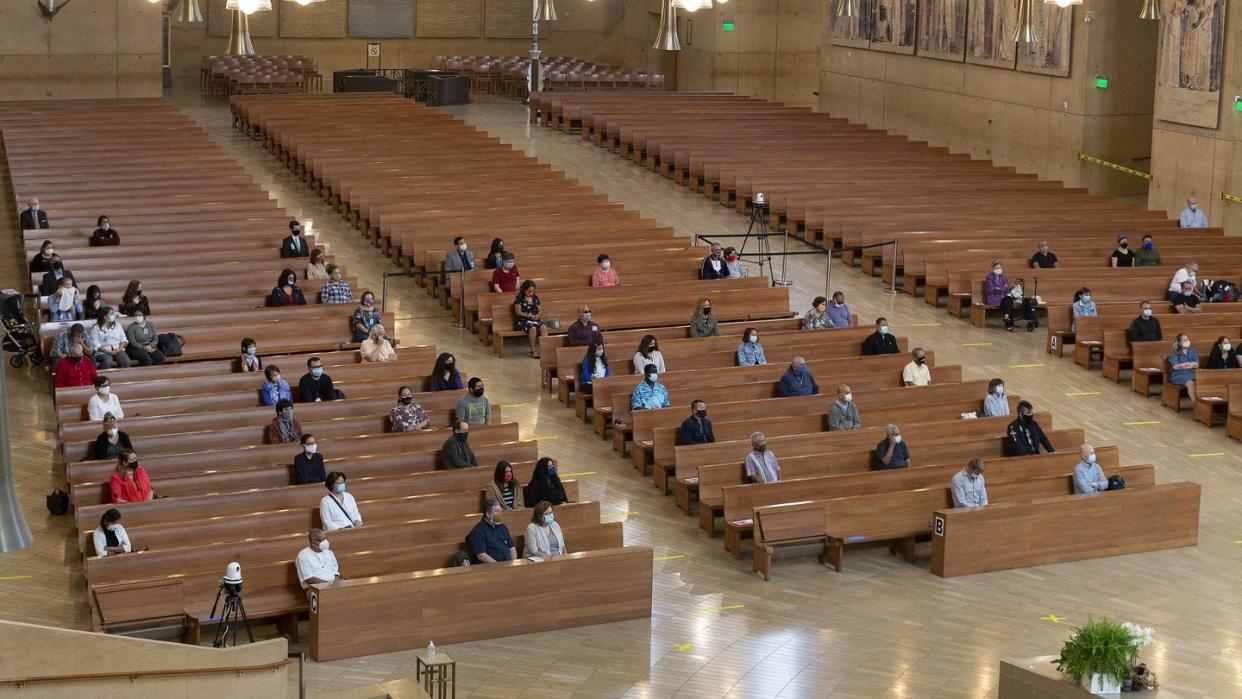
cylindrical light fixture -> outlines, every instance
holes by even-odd
[[[231,10],[237,10],[246,15],[250,15],[258,11],[272,11],[272,0],[227,0],[226,5],[226,9]]]
[[[227,47],[225,51],[226,55],[247,56],[256,54],[249,32],[248,15],[240,9],[235,9],[231,11],[230,33]]]
[[[1074,5],[1079,5],[1083,4],[1083,0],[1043,0],[1045,4],[1050,4],[1055,5],[1061,8],[1065,8]]]
[[[653,48],[668,51],[680,51],[680,45],[677,33],[676,16],[677,0],[663,0],[658,34]]]
[[[1144,0],[1140,15],[1140,19],[1158,21],[1162,19],[1159,4],[1159,0]]]
[[[1032,43],[1036,41],[1036,36],[1033,25],[1033,0],[1018,0],[1018,4],[1017,27],[1013,41],[1016,43]]]
[[[712,8],[712,0],[674,0],[674,6],[680,9],[686,10],[688,12],[694,12],[700,9]]]
[[[316,3],[321,3],[327,0],[286,0],[286,2],[294,2],[301,6],[305,6]]]
[[[181,0],[174,17],[175,21],[186,23],[200,23],[204,21],[198,0]]]
[[[539,0],[539,2],[534,19],[537,21],[556,21],[557,17],[554,0]]]
[[[836,16],[851,18],[861,14],[858,4],[858,0],[837,0]]]

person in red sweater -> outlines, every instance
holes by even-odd
[[[85,358],[82,344],[73,342],[70,346],[68,356],[62,357],[55,367],[55,387],[93,386],[97,373],[94,362]]]
[[[520,273],[516,265],[515,256],[512,252],[503,252],[501,265],[494,270],[491,282],[492,292],[505,292],[512,293],[516,291],[521,281]]]
[[[111,477],[110,485],[111,503],[114,504],[145,501],[154,499],[154,493],[145,468],[139,464],[137,455],[131,450],[122,450],[118,460],[117,466]]]

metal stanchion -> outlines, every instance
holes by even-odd
[[[458,304],[459,308],[458,317],[453,325],[458,328],[463,328],[466,326],[465,319],[465,270],[463,265],[463,269],[459,273],[459,285]]]
[[[832,273],[832,267],[831,263],[833,258],[832,252],[830,249],[827,255],[826,274],[826,278],[824,292],[824,297],[831,299],[832,297],[830,292]]]
[[[893,245],[893,266],[891,278],[891,285],[883,290],[891,295],[895,295],[899,293],[896,282],[897,276],[897,260],[899,249],[899,239],[895,239],[892,241]]]

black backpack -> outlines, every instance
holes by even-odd
[[[69,511],[70,505],[70,499],[67,493],[57,488],[53,492],[46,496],[46,507],[51,514],[58,516],[64,515]]]
[[[165,333],[159,335],[157,339],[157,345],[162,354],[168,357],[172,357],[181,356],[183,352],[182,348],[185,340],[180,336],[172,333]]]

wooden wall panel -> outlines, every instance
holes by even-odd
[[[394,37],[405,38],[414,36],[414,0],[350,0],[348,8],[348,36],[362,38],[390,38]]]
[[[532,3],[528,0],[486,0],[484,28],[484,35],[488,38],[529,38],[531,30],[531,19]],[[540,31],[543,35],[544,26],[542,22]]]
[[[230,11],[226,9],[226,0],[208,0],[200,5],[206,11],[209,36],[218,37],[228,37],[230,28]],[[252,38],[273,37],[277,35],[278,21],[278,15],[282,10],[283,0],[273,0],[273,11],[256,12],[249,16],[250,33]]]
[[[445,38],[478,38],[482,36],[483,20],[483,0],[417,0],[416,11],[416,36],[428,38],[434,37]]]
[[[345,2],[323,2],[301,6],[294,3],[286,3],[279,17],[280,36],[292,38],[337,38],[346,36],[346,17],[347,11]]]

